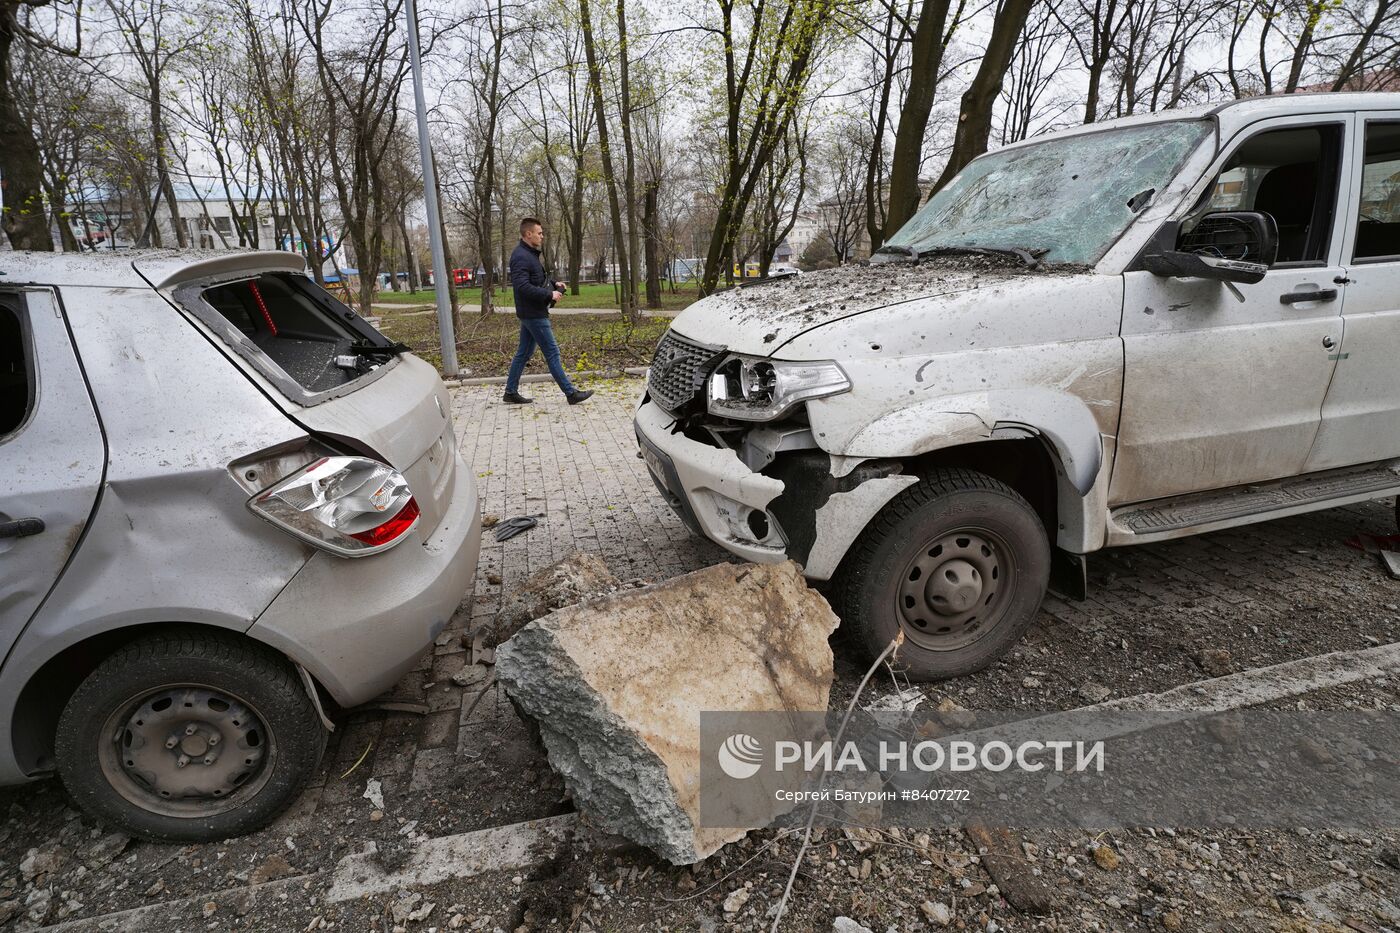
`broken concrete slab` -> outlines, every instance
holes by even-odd
[[[609,570],[602,558],[595,554],[574,551],[559,562],[530,576],[523,584],[505,597],[502,607],[491,620],[469,634],[466,642],[469,648],[475,643],[484,648],[493,648],[511,637],[526,624],[555,610],[614,592],[622,588],[622,584]]]
[[[839,622],[822,596],[809,588],[795,562],[774,565],[718,565],[658,584],[556,611],[527,626],[498,649],[496,673],[520,711],[537,723],[552,766],[560,773],[581,810],[605,829],[649,847],[675,864],[692,864],[745,834],[745,829],[700,827],[700,712],[705,711],[826,711],[833,672],[828,638]]]

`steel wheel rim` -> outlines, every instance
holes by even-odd
[[[896,583],[895,612],[899,625],[913,645],[931,651],[954,651],[971,645],[992,630],[1005,612],[1014,590],[1015,573],[1009,549],[1001,537],[982,528],[963,528],[928,537],[905,563]]]
[[[236,809],[268,782],[276,756],[275,737],[254,705],[233,693],[203,684],[168,684],[136,694],[113,709],[98,736],[99,765],[109,784],[127,801],[149,812],[180,818],[206,817]]]

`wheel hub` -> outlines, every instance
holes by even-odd
[[[908,562],[901,578],[897,599],[898,618],[907,635],[918,644],[933,649],[950,650],[974,640],[983,626],[999,612],[998,596],[1007,586],[1007,571],[997,539],[977,531],[963,530],[944,534],[925,543]]]
[[[929,575],[925,595],[927,603],[941,615],[956,615],[967,611],[979,603],[983,589],[981,576],[976,566],[965,560],[955,558],[939,566]]]
[[[267,747],[264,727],[253,712],[235,698],[211,688],[186,686],[162,689],[145,697],[114,730],[112,741],[122,772],[144,791],[164,800],[193,801],[226,797],[256,774],[263,765]]]

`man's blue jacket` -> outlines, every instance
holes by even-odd
[[[534,319],[547,318],[554,290],[541,261],[541,253],[521,240],[511,254],[509,262],[510,281],[513,288],[516,313],[520,319]]]

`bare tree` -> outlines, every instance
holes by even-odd
[[[825,235],[836,255],[837,261],[843,264],[852,260],[860,243],[863,213],[863,197],[862,176],[865,152],[870,143],[863,120],[847,117],[836,125],[824,145],[823,162],[827,167],[831,196],[819,204],[819,233]]]
[[[909,86],[896,133],[890,173],[888,217],[881,234],[899,229],[918,209],[921,194],[918,177],[922,162],[925,135],[936,92],[942,77],[942,60],[952,33],[948,23],[953,0],[924,0],[913,32]],[[962,5],[952,18],[954,28],[960,22]]]
[[[327,106],[328,157],[345,233],[354,249],[359,272],[359,301],[366,314],[373,297],[384,248],[384,220],[389,215],[384,175],[387,153],[393,142],[400,114],[399,100],[408,68],[407,48],[398,29],[403,17],[403,0],[362,0],[361,6],[341,5],[342,15],[353,15],[363,26],[352,42],[338,48],[331,45],[327,23],[338,0],[316,0],[289,4],[310,45],[319,85]],[[436,274],[449,274],[448,270],[436,270]]]
[[[65,210],[75,193],[73,187],[85,151],[95,89],[93,75],[75,59],[32,44],[21,44],[17,59],[13,84],[14,100],[22,120],[29,125],[40,152],[43,190],[48,203],[50,223],[57,227],[63,251],[77,251],[79,247]]]
[[[725,113],[725,176],[701,282],[701,293],[707,294],[715,289],[721,273],[730,267],[749,204],[766,164],[780,144],[799,109],[819,50],[830,31],[832,0],[791,0],[774,13],[764,0],[751,0],[742,9],[735,0],[717,0],[720,13],[718,32],[722,46]],[[746,22],[741,25],[736,14],[742,13]]]
[[[33,132],[16,105],[13,83],[12,56],[16,43],[37,50],[76,56],[81,52],[81,4],[74,6],[73,45],[67,46],[53,31],[44,34],[30,22],[29,15],[34,9],[50,5],[50,0],[0,0],[0,171],[4,186],[4,209],[0,224],[14,249],[51,251],[53,247],[43,195],[44,179],[40,149]]]
[[[1038,0],[1004,0],[995,12],[991,33],[981,62],[962,98],[953,147],[943,173],[933,187],[934,193],[944,186],[973,159],[987,150],[994,106],[1001,91],[1005,73],[1021,36],[1030,11]]]

